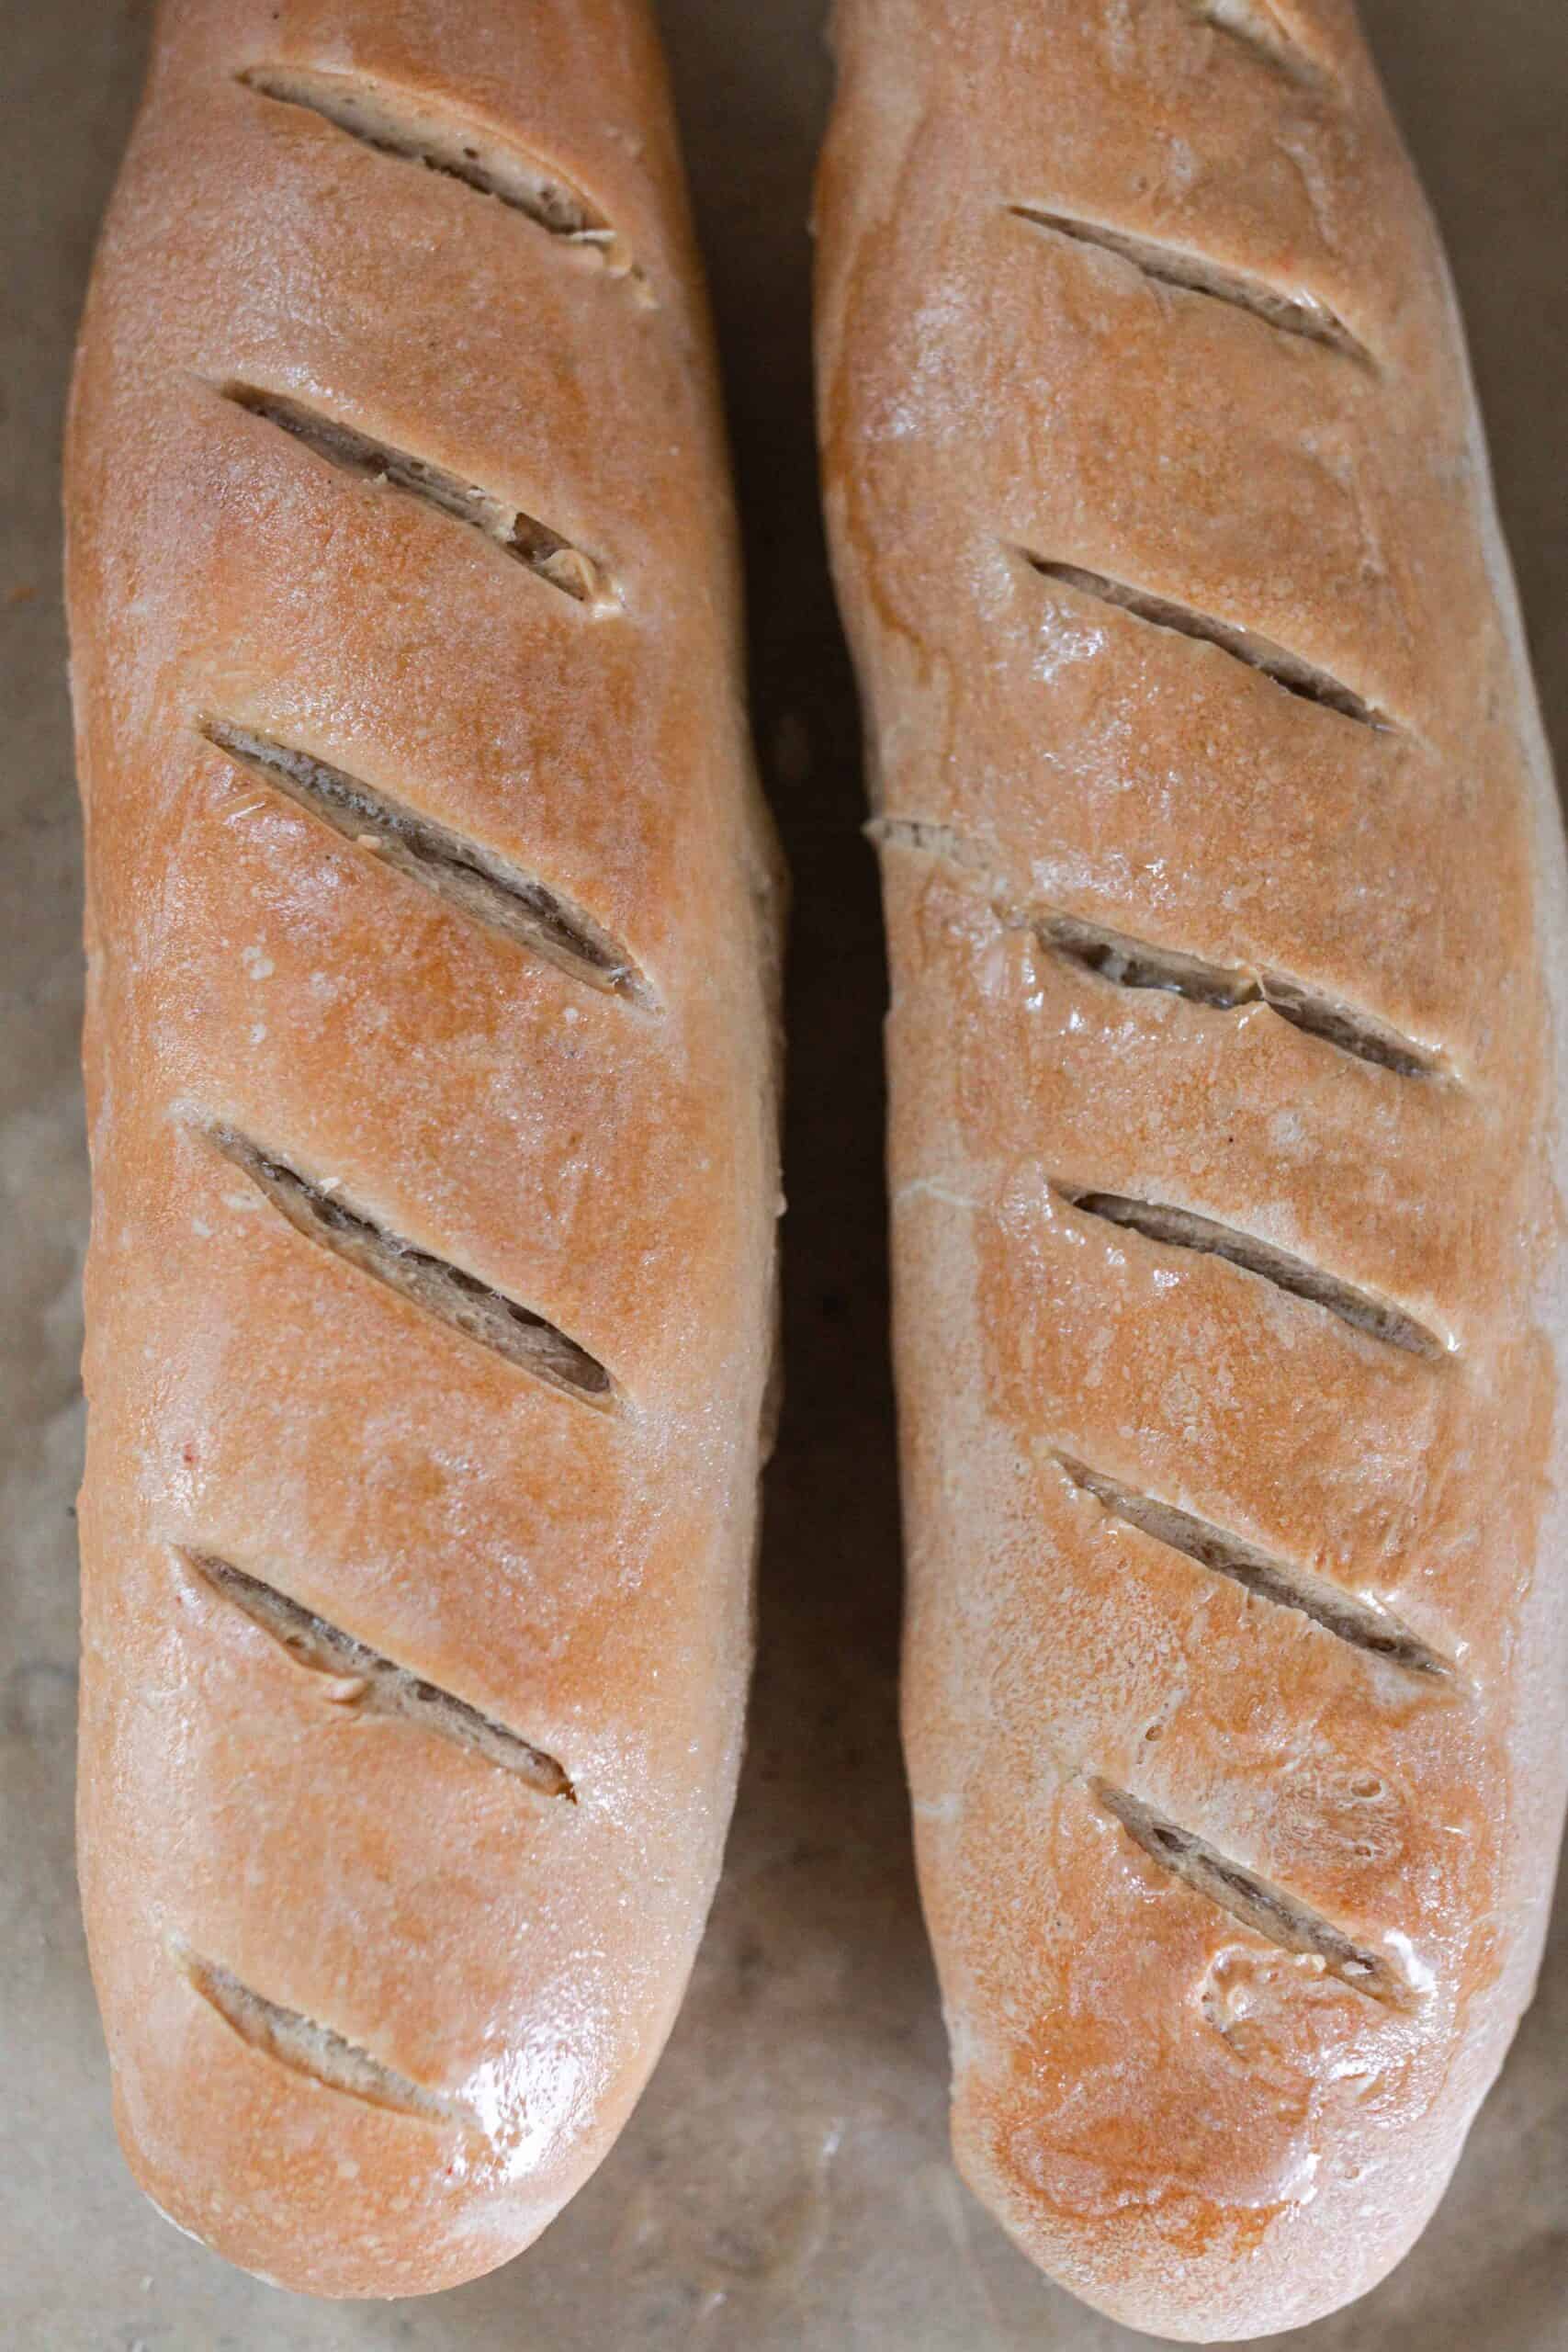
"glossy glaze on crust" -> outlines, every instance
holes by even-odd
[[[716,1872],[739,1756],[775,1193],[770,989],[778,892],[745,741],[736,562],[706,334],[660,60],[640,0],[169,1],[82,332],[67,491],[73,675],[89,830],[89,1093],[96,1199],[89,1268],[81,1857],[86,1916],[124,2143],[139,2179],[172,2217],[247,2267],[318,2293],[400,2295],[470,2278],[526,2245],[603,2156],[652,2066],[679,2002]]]
[[[1310,2320],[1366,2289],[1404,2252],[1437,2201],[1534,1981],[1562,1808],[1562,1147],[1564,900],[1559,824],[1443,261],[1348,6],[1332,0],[1056,0],[975,9],[953,0],[838,0],[840,93],[818,200],[822,435],[836,570],[866,698],[890,938],[896,1334],[910,1570],[905,1713],[921,1875],[952,2036],[955,2152],[968,2180],[1032,2256],[1086,2299],[1136,2326],[1196,2340],[1259,2335]]]

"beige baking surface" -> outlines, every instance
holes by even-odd
[[[315,2306],[238,2276],[174,2233],[135,2193],[118,2158],[75,1909],[70,1838],[74,1628],[72,1501],[81,1440],[77,1284],[86,1208],[76,1069],[78,852],[58,598],[55,458],[60,401],[93,227],[123,138],[145,38],[145,8],[128,0],[0,0],[1,662],[0,792],[0,2341],[9,2352],[1092,2352],[1141,2343],[1039,2281],[960,2188],[944,2157],[942,2038],[914,1898],[894,1719],[897,1541],[886,1360],[878,1069],[882,969],[849,683],[822,568],[809,443],[807,178],[829,84],[817,0],[668,0],[664,8],[719,311],[748,515],[759,742],[795,874],[786,1335],[791,1396],[770,1490],[752,1738],[726,1878],[685,2014],[637,2119],[599,2176],[534,2253],[494,2278],[430,2302]],[[1501,490],[1559,757],[1568,770],[1568,6],[1551,0],[1368,0],[1367,17],[1449,235],[1476,347]],[[1416,2254],[1372,2300],[1284,2344],[1334,2352],[1558,2352],[1568,2346],[1568,1905],[1562,1903],[1543,1989],[1442,2212]]]

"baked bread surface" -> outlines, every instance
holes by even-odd
[[[96,1188],[88,1305],[81,1864],[119,2131],[138,2179],[175,2219],[250,2269],[321,2294],[413,2293],[476,2275],[527,2245],[605,2153],[672,2023],[717,1871],[739,1758],[775,1208],[771,992],[776,883],[746,742],[735,551],[708,344],[661,66],[640,0],[169,1],[85,321],[70,433],[68,504],[73,678],[89,835],[89,1108]]]
[[[1436,2203],[1532,1987],[1548,1905],[1563,1795],[1561,1102],[1564,922],[1562,837],[1442,256],[1348,8],[1326,0],[839,1],[840,97],[819,193],[821,424],[836,571],[865,694],[889,931],[896,1337],[910,1573],[904,1711],[921,1878],[952,2036],[955,2152],[970,2182],[1037,2262],[1122,2321],[1184,2339],[1254,2335],[1310,2320],[1368,2288],[1408,2247]]]

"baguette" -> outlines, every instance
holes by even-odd
[[[771,1001],[779,889],[745,732],[736,553],[706,326],[661,65],[643,0],[169,1],[82,330],[69,443],[69,580],[80,764],[89,824],[87,1067],[96,1205],[88,1275],[80,1871],[120,2134],[138,2180],[175,2221],[248,2269],[320,2295],[408,2295],[472,2278],[527,2245],[605,2154],[674,2018],[718,1869],[739,1751],[777,1186]]]
[[[921,1883],[951,2033],[956,2159],[977,2193],[1037,2264],[1131,2325],[1194,2341],[1302,2324],[1366,2290],[1408,2248],[1435,2206],[1534,1984],[1564,1787],[1562,1071],[1565,917],[1562,841],[1443,258],[1348,6],[1328,0],[1041,0],[1028,10],[938,0],[838,0],[840,98],[820,187],[820,417],[835,568],[867,706],[888,929],[896,1348],[910,1572],[904,1714]]]

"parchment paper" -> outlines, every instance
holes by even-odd
[[[129,121],[147,30],[142,0],[0,0],[0,329],[3,333],[0,806],[0,1181],[4,1193],[0,1375],[0,2341],[13,2352],[330,2352],[376,2346],[434,2352],[1102,2352],[1140,2343],[1040,2280],[958,2185],[944,2151],[945,2048],[914,1892],[895,1723],[898,1542],[886,1353],[879,1069],[883,976],[871,857],[862,841],[856,715],[822,560],[810,437],[807,294],[809,175],[829,85],[817,0],[667,0],[664,10],[719,315],[748,529],[758,741],[795,876],[785,1283],[789,1405],[770,1483],[751,1741],[724,1883],[683,2017],[639,2112],[604,2167],[533,2253],[491,2279],[433,2301],[367,2306],[315,2305],[243,2278],[175,2233],[135,2192],[117,2154],[75,1904],[71,1848],[75,1603],[73,1507],[81,1437],[78,1282],[87,1206],[76,1063],[79,857],[58,590],[56,458],[60,406],[91,238]],[[1472,334],[1501,492],[1561,765],[1568,766],[1568,537],[1562,429],[1568,412],[1568,7],[1551,0],[1368,0],[1368,21],[1450,240]],[[1568,1906],[1562,1904],[1541,1992],[1443,2209],[1415,2256],[1370,2301],[1281,2344],[1327,2352],[1562,2352],[1568,2344]]]

